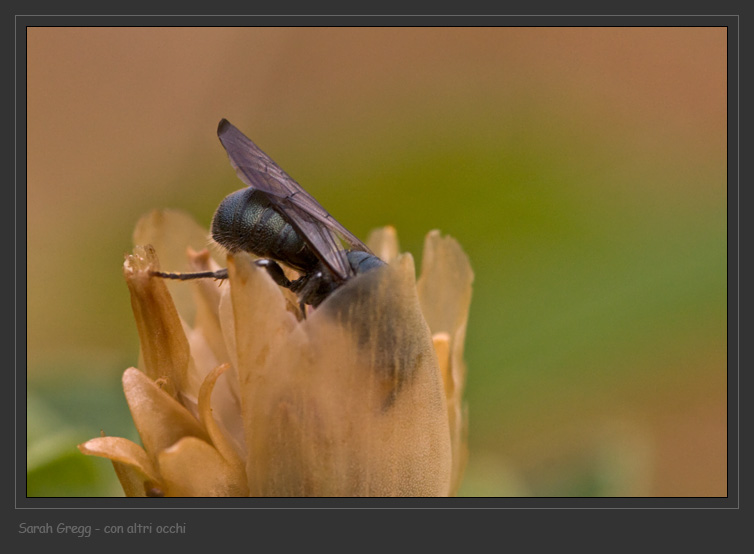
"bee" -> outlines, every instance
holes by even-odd
[[[329,214],[321,205],[254,143],[226,119],[222,119],[218,126],[218,136],[238,177],[248,186],[230,194],[221,202],[212,219],[211,230],[212,238],[232,254],[241,251],[256,255],[255,264],[266,269],[271,278],[280,286],[287,288],[296,294],[304,315],[306,304],[316,308],[333,292],[354,276],[385,265],[368,247]],[[182,280],[200,278],[224,279],[228,277],[227,268],[211,272],[185,273],[152,272],[155,276]],[[285,275],[280,262],[300,273],[299,279],[291,280]]]

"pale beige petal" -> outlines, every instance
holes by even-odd
[[[113,461],[112,464],[122,488],[126,497],[160,497],[164,496],[164,485],[160,482],[155,482],[148,479],[137,467],[131,465]]]
[[[219,318],[225,346],[229,356],[231,365],[238,368],[238,360],[236,344],[235,325],[235,319],[233,311],[233,305],[229,286],[221,295],[219,306]]]
[[[228,496],[248,496],[248,491],[243,474],[238,474],[210,444],[194,437],[185,437],[171,447],[161,452],[158,457],[158,464],[165,483],[165,496],[211,497]]]
[[[191,360],[190,369],[187,375],[187,383],[185,393],[186,395],[196,400],[201,384],[210,370],[222,364],[215,355],[209,343],[205,334],[199,329],[192,329],[187,326],[184,329],[190,349],[191,355]]]
[[[285,307],[286,303],[279,286],[274,283],[265,270],[254,265],[248,256],[240,254],[228,258],[229,278],[231,285],[231,296],[235,335],[235,348],[237,355],[237,366],[242,401],[245,400],[246,390],[248,386],[255,386],[254,381],[258,378],[257,370],[267,362],[272,351],[285,342],[290,332],[297,324],[297,320]]]
[[[432,338],[434,348],[438,361],[441,377],[442,375],[446,398],[452,398],[454,390],[453,378],[451,372],[450,347],[450,335],[444,332],[435,334]]]
[[[233,440],[218,424],[214,416],[212,396],[218,378],[230,368],[230,364],[223,364],[210,372],[202,385],[198,400],[199,413],[201,421],[208,433],[213,445],[230,466],[236,470],[245,479],[245,473],[244,460],[239,456],[243,449],[243,445]],[[240,417],[240,406],[235,405],[235,414]]]
[[[397,257],[400,252],[396,229],[391,226],[386,226],[381,228],[373,230],[368,237],[366,244],[372,251],[376,255],[384,261],[390,263]]]
[[[453,336],[458,329],[466,325],[471,298],[473,273],[467,256],[456,240],[451,237],[442,237],[438,231],[432,231],[426,236],[423,254],[421,274],[417,284],[418,293],[423,313],[432,333],[446,332]]]
[[[133,245],[141,245],[150,244],[154,247],[161,262],[163,271],[172,272],[183,272],[191,270],[187,255],[187,248],[190,247],[196,251],[204,250],[211,242],[208,231],[200,226],[186,213],[178,210],[163,209],[165,210],[155,210],[145,215],[138,221],[133,234]],[[192,287],[177,281],[169,281],[167,285],[174,300],[180,314],[189,324],[193,324],[195,311]]]
[[[451,484],[449,494],[451,496],[457,496],[462,480],[468,461],[469,454],[468,445],[468,423],[469,419],[468,410],[468,403],[465,401],[460,401],[460,408],[457,412],[451,433],[453,452],[453,462]]]
[[[443,387],[429,331],[419,309],[414,280],[413,260],[408,254],[395,259],[395,264],[358,276],[331,295],[307,320],[261,363],[255,387],[249,389],[246,409],[249,483],[252,495],[282,496],[447,496],[451,477],[450,435]]]
[[[172,395],[176,394],[175,389],[182,390],[186,384],[190,361],[189,345],[182,324],[164,280],[150,275],[150,271],[160,269],[154,250],[148,245],[144,247],[136,247],[133,255],[127,255],[123,270],[131,296],[131,303],[140,340],[141,352],[145,373],[154,380],[162,378],[166,379]]]
[[[455,494],[459,486],[468,455],[466,441],[468,422],[468,410],[463,398],[466,375],[466,365],[463,357],[465,337],[472,291],[473,274],[467,257],[458,243],[450,237],[441,237],[438,231],[433,231],[426,236],[421,274],[417,286],[423,313],[436,339],[435,346],[438,357],[442,356],[441,366],[447,363],[448,369],[443,374],[447,398],[453,457],[453,475],[450,493]]]
[[[197,309],[193,327],[194,331],[201,332],[205,339],[207,345],[211,350],[217,362],[212,367],[230,361],[221,329],[219,317],[219,309],[222,291],[229,288],[228,280],[198,279],[190,283],[194,291],[194,298]],[[190,271],[194,272],[215,271],[221,268],[210,257],[208,251],[196,252],[189,250]],[[197,365],[201,366],[196,359]]]
[[[157,453],[169,447],[185,436],[194,436],[209,441],[208,435],[197,420],[176,400],[157,386],[152,380],[135,368],[130,368],[123,373],[123,386],[128,405],[143,445],[152,460],[156,459]]]
[[[150,491],[160,490],[162,486],[159,474],[146,453],[140,446],[127,439],[116,437],[97,437],[77,446],[83,454],[108,458],[112,461],[118,477],[126,495],[130,497],[143,497],[148,495]]]
[[[220,317],[227,343],[234,353],[240,396],[244,441],[249,459],[248,446],[249,437],[256,432],[251,423],[251,410],[261,383],[269,378],[265,371],[268,363],[275,363],[270,354],[288,345],[288,338],[298,324],[296,317],[286,309],[286,301],[278,285],[273,282],[266,271],[254,265],[248,256],[242,254],[228,258],[229,278],[231,285],[230,302],[220,301]]]
[[[456,494],[464,471],[468,455],[466,442],[467,426],[467,408],[457,390],[458,383],[456,383],[452,372],[450,336],[443,332],[433,336],[434,349],[437,356],[444,385],[446,400],[448,407],[449,426],[451,435],[451,448],[453,460],[453,465],[450,492],[451,497]]]
[[[222,297],[230,292],[228,280],[198,279],[185,283],[194,289],[197,308],[194,328],[186,332],[190,346],[194,369],[189,375],[189,389],[194,397],[198,394],[199,388],[211,369],[232,360],[227,350],[220,319],[220,305]],[[238,410],[239,400],[237,381],[233,370],[233,378],[222,379],[218,384],[218,390],[215,391],[216,403],[220,405],[221,417],[229,416],[229,411]],[[190,270],[198,272],[215,271],[220,268],[209,256],[209,251],[195,252],[189,248]]]

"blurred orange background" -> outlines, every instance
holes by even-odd
[[[27,188],[28,278],[29,488],[29,495],[98,495],[115,491],[107,462],[85,458],[75,451],[76,441],[130,427],[119,383],[121,372],[137,362],[138,344],[121,266],[137,218],[154,208],[184,208],[206,227],[220,199],[243,185],[236,180],[214,131],[224,116],[256,142],[358,237],[381,225],[396,225],[402,247],[420,258],[423,235],[434,227],[457,238],[469,254],[476,277],[467,341],[470,462],[461,493],[473,496],[719,496],[727,495],[726,289],[727,30],[720,28],[67,28],[27,29]]]

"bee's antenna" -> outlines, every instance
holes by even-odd
[[[224,279],[228,279],[228,270],[226,268],[215,271],[211,271],[187,273],[175,273],[156,271],[151,271],[149,275],[168,279],[181,280],[188,280],[205,278]]]

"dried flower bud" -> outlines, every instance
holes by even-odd
[[[453,239],[428,234],[421,276],[417,286],[411,254],[399,255],[395,230],[388,228],[373,233],[369,246],[390,264],[354,277],[302,318],[295,298],[243,253],[228,258],[229,279],[221,283],[210,280],[176,284],[194,290],[192,303],[185,294],[177,309],[164,280],[149,275],[159,267],[153,247],[137,247],[124,266],[141,344],[140,369],[127,369],[123,378],[125,394],[143,446],[115,437],[97,437],[80,446],[82,452],[111,459],[127,496],[444,496],[457,493],[465,461],[466,412],[462,399],[464,381],[463,346],[473,276],[466,256]],[[161,255],[163,248],[194,244],[202,232],[187,216],[169,211],[153,213],[140,221],[136,235],[142,244],[153,244]],[[189,269],[204,270],[215,267],[208,253],[189,252]]]

